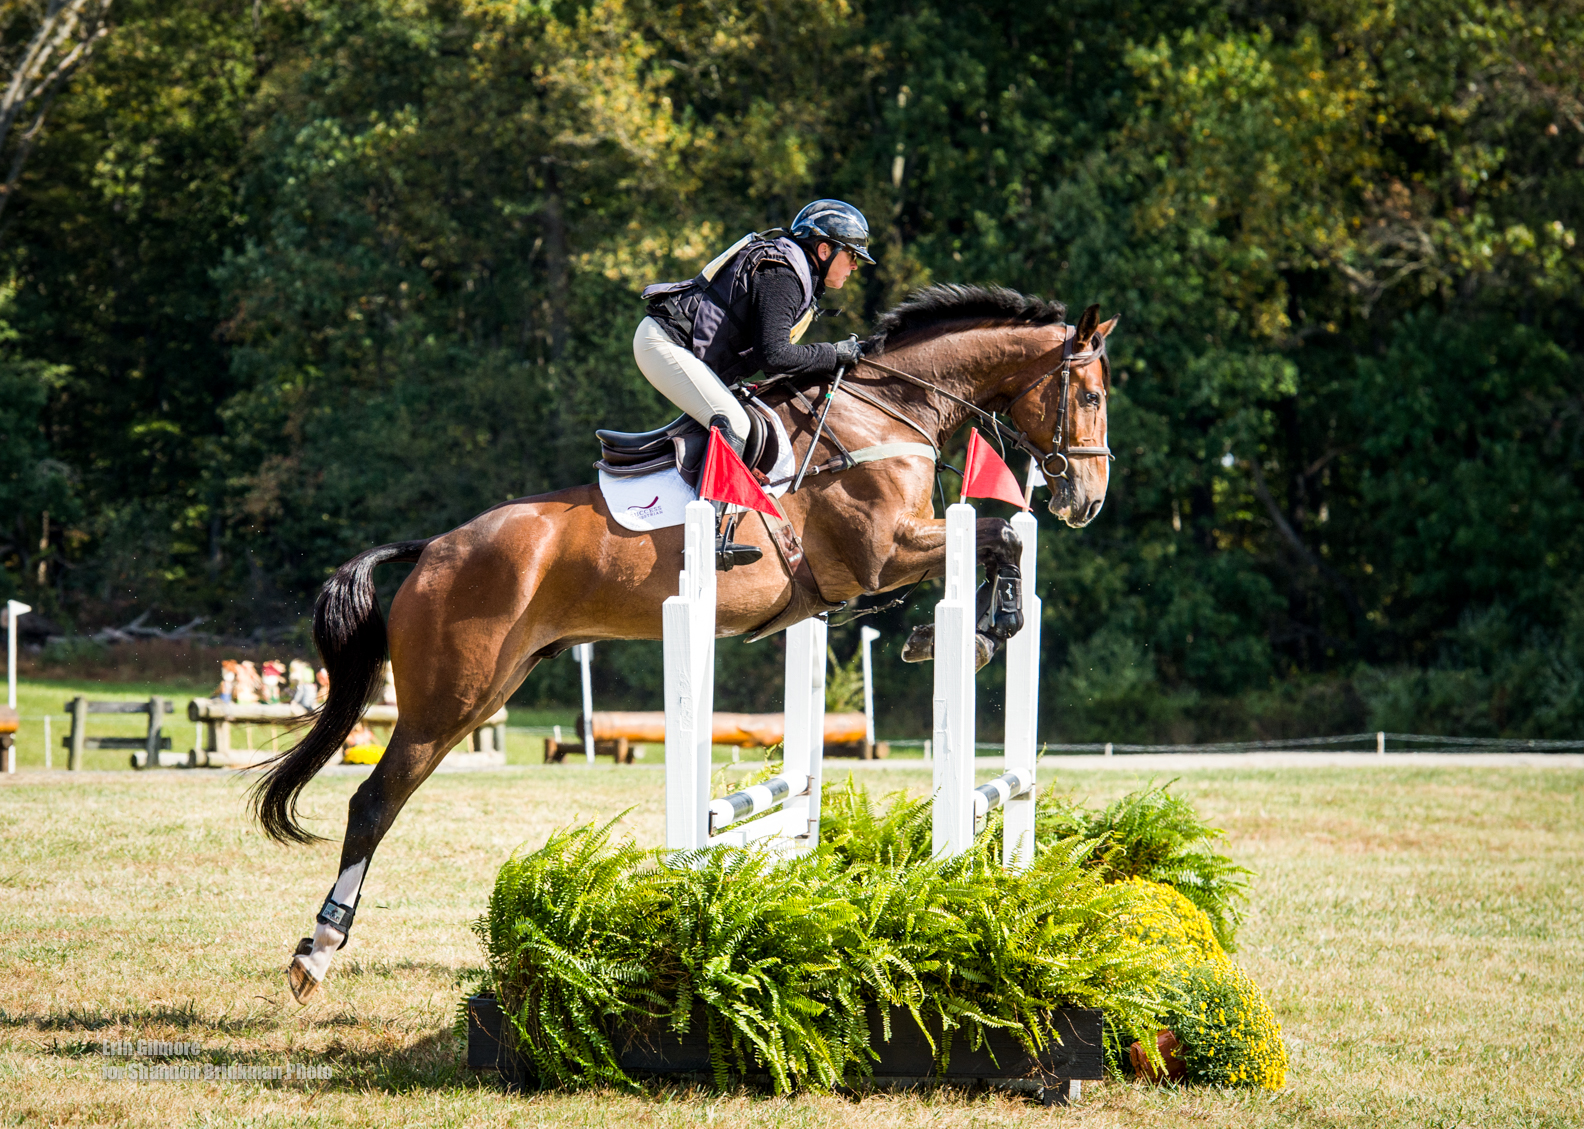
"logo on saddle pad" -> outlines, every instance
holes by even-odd
[[[627,512],[633,517],[646,519],[664,512],[664,506],[660,502],[658,493],[650,502],[639,505],[627,507]]]

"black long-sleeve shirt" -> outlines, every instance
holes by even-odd
[[[790,341],[791,330],[802,315],[800,283],[791,268],[775,262],[765,262],[750,279],[750,296],[754,313],[755,347],[765,373],[772,375],[789,374],[797,376],[819,377],[833,374],[837,363],[835,347],[830,343],[795,344]]]

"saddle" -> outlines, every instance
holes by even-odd
[[[595,432],[602,446],[602,457],[594,466],[614,477],[636,477],[675,467],[689,485],[697,489],[709,441],[708,430],[689,416],[683,415],[664,426],[648,432],[630,433],[602,429]],[[750,433],[746,441],[743,460],[750,469],[757,472],[761,482],[780,456],[780,440],[765,416],[766,409],[751,401],[744,404],[750,423]]]

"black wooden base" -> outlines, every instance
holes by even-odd
[[[1066,1104],[1078,1098],[1082,1081],[1103,1078],[1102,1013],[1094,1009],[1069,1008],[1058,1011],[1057,1028],[1064,1042],[1047,1047],[1037,1058],[1029,1054],[1012,1034],[992,1030],[980,1050],[969,1050],[960,1034],[955,1042],[947,1071],[938,1075],[929,1043],[905,1011],[898,1009],[891,1016],[892,1040],[882,1043],[878,1013],[871,1018],[872,1041],[881,1054],[873,1069],[872,1086],[889,1089],[939,1085],[988,1086],[1026,1092],[1047,1104]],[[666,1031],[649,1040],[629,1039],[620,1056],[621,1067],[629,1076],[707,1083],[711,1078],[705,1023],[698,1021],[685,1038]],[[501,1041],[502,1016],[494,995],[480,994],[468,999],[467,1065],[472,1069],[498,1069],[508,1089],[533,1088],[521,1057]]]

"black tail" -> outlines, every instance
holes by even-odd
[[[325,583],[316,602],[313,637],[330,679],[328,699],[318,712],[311,730],[301,742],[269,761],[265,775],[251,790],[251,808],[267,835],[279,842],[309,843],[323,838],[302,828],[297,822],[296,805],[299,794],[344,742],[380,685],[387,648],[386,628],[372,581],[373,568],[385,562],[416,562],[429,540],[393,543],[366,551],[346,563]]]

